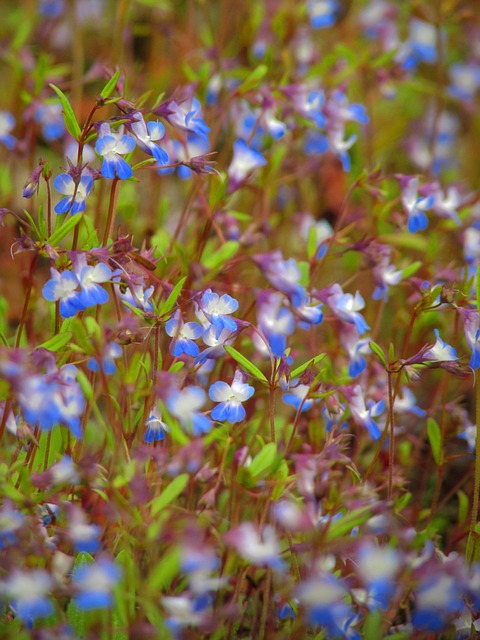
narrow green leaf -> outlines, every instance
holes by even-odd
[[[291,378],[295,378],[302,374],[308,367],[318,363],[325,358],[326,354],[319,354],[292,370],[290,374]]]
[[[441,436],[441,431],[439,426],[433,418],[429,418],[427,421],[427,432],[435,462],[438,465],[442,465],[444,460],[442,447]]]
[[[23,212],[32,228],[38,240],[42,239],[42,235],[41,235],[38,227],[30,214],[27,210],[23,209]]]
[[[420,261],[416,261],[404,269],[402,271],[402,278],[406,278],[410,277],[422,266],[422,262]]]
[[[64,332],[52,337],[50,340],[40,344],[38,348],[44,348],[50,351],[54,352],[58,351],[68,344],[71,340],[73,335],[72,332]]]
[[[183,286],[188,276],[184,276],[174,287],[168,297],[162,305],[160,305],[159,311],[159,315],[164,315],[168,313],[174,306],[181,292]]]
[[[180,553],[178,548],[173,548],[158,562],[148,575],[147,583],[150,589],[155,592],[169,588],[174,578],[180,571]]]
[[[326,536],[327,541],[337,538],[350,534],[352,529],[360,525],[370,518],[372,513],[370,507],[362,507],[351,512],[344,514],[339,518],[330,522]]]
[[[81,135],[81,129],[77,121],[72,108],[68,99],[64,93],[56,86],[50,82],[49,87],[56,93],[60,100],[63,110],[65,124],[68,131],[74,138],[78,141]]]
[[[154,516],[176,499],[183,491],[187,485],[189,480],[189,475],[185,473],[174,478],[170,484],[164,489],[160,495],[152,500],[151,505],[151,515]]]
[[[239,246],[239,241],[229,240],[222,245],[219,249],[209,252],[205,252],[206,257],[202,259],[203,265],[209,270],[217,269],[222,266],[237,253]]]
[[[225,345],[225,351],[249,373],[263,382],[268,384],[268,381],[265,375],[252,363],[244,356],[232,347],[228,345]]]
[[[236,90],[236,94],[243,94],[248,92],[254,89],[259,85],[261,80],[264,78],[268,71],[268,67],[264,64],[261,64],[255,68],[240,85]]]
[[[318,244],[317,235],[317,230],[315,226],[312,226],[309,231],[308,235],[307,248],[307,254],[309,261],[316,255],[317,251]]]
[[[118,70],[107,83],[104,87],[100,93],[100,97],[104,99],[108,98],[114,90],[121,73],[120,70]]]
[[[56,246],[63,238],[67,236],[69,232],[73,230],[79,223],[82,219],[83,216],[78,213],[77,214],[70,216],[59,228],[54,231],[48,240],[48,243],[53,246]]]
[[[387,362],[384,354],[383,351],[380,346],[376,343],[370,340],[369,345],[371,349],[378,357],[381,361],[385,368],[387,368]]]
[[[276,459],[277,449],[276,443],[270,442],[264,446],[258,454],[254,458],[248,467],[250,473],[255,480],[258,480],[264,477],[271,471]]]

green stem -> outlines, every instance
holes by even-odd
[[[392,380],[392,373],[388,370],[388,387],[389,409],[390,440],[389,443],[389,463],[388,486],[388,496],[391,500],[393,492],[393,472],[395,452],[394,419],[393,408],[394,410],[394,398]]]

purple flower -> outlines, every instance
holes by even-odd
[[[221,421],[226,421],[232,424],[243,421],[245,417],[245,410],[242,403],[249,399],[254,393],[254,388],[244,382],[244,375],[238,368],[235,372],[233,381],[231,385],[221,381],[214,383],[209,390],[209,396],[212,401],[220,403],[211,411],[211,416],[214,420]]]
[[[84,170],[77,185],[71,175],[67,173],[60,174],[54,180],[53,184],[55,189],[60,193],[66,197],[61,199],[59,203],[55,206],[55,213],[62,214],[69,212],[73,215],[84,211],[86,207],[86,199],[90,192],[93,186],[93,178]]]
[[[116,177],[120,179],[127,179],[133,176],[131,167],[121,156],[130,153],[135,147],[135,142],[133,138],[123,133],[123,125],[117,131],[112,132],[109,123],[101,123],[99,131],[99,136],[97,140],[95,148],[98,154],[103,157],[102,167],[101,172],[104,177],[112,179]]]
[[[199,354],[199,346],[193,341],[201,336],[204,330],[198,322],[190,322],[184,323],[180,309],[178,309],[170,320],[166,323],[165,328],[167,335],[173,338],[170,344],[170,352],[173,356],[177,357],[183,354],[195,357]]]

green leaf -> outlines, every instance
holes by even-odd
[[[174,478],[170,484],[164,489],[160,495],[151,501],[151,515],[154,516],[176,499],[183,491],[187,485],[189,480],[189,475],[185,473]]]
[[[317,234],[317,230],[315,226],[312,226],[309,231],[308,235],[307,248],[307,254],[309,261],[316,255],[318,246]]]
[[[326,354],[319,354],[292,370],[290,374],[291,378],[296,378],[303,373],[306,369],[312,365],[316,364],[325,358]]]
[[[76,227],[82,219],[83,216],[79,213],[71,216],[58,228],[54,231],[48,240],[48,243],[54,246],[58,244],[62,239],[68,235],[68,233]]]
[[[277,448],[276,443],[271,442],[265,445],[248,466],[248,469],[254,480],[258,480],[266,476],[271,471],[276,459],[277,453]]]
[[[350,534],[353,528],[362,524],[372,516],[371,507],[362,507],[349,513],[344,514],[336,520],[330,521],[326,535],[327,541],[337,538],[343,537]]]
[[[262,79],[264,78],[268,71],[268,67],[264,64],[261,64],[255,68],[240,85],[235,92],[238,96],[239,95],[246,93],[258,87]]]
[[[100,98],[104,99],[108,98],[114,90],[121,73],[120,70],[118,70],[107,83],[104,87],[100,93]]]
[[[160,305],[159,311],[159,315],[164,315],[168,313],[174,306],[181,292],[183,286],[188,276],[184,276],[174,287],[168,297],[162,305]]]
[[[422,262],[420,261],[416,261],[409,265],[409,266],[402,270],[402,278],[407,278],[411,276],[422,266]]]
[[[265,383],[268,384],[268,381],[265,375],[252,363],[244,356],[232,347],[228,345],[225,345],[225,351],[249,373],[253,376]]]
[[[38,348],[43,348],[53,352],[56,352],[60,350],[64,347],[72,340],[73,333],[69,331],[68,332],[64,332],[52,337],[51,339],[41,344],[40,344]]]
[[[65,124],[68,131],[74,138],[78,141],[81,135],[81,130],[69,101],[65,94],[56,86],[50,82],[49,87],[56,93],[60,100],[63,110]]]
[[[370,340],[369,345],[371,349],[378,357],[381,361],[385,368],[387,368],[387,362],[384,354],[383,351],[380,346],[376,343]]]
[[[439,466],[443,465],[444,459],[442,447],[442,439],[440,427],[437,423],[432,417],[427,420],[427,431],[435,462]]]
[[[239,241],[229,240],[223,244],[220,248],[214,251],[206,251],[205,253],[206,257],[202,259],[203,264],[207,270],[213,270],[223,266],[223,265],[237,253],[239,246]]]
[[[162,558],[151,571],[148,576],[147,583],[149,587],[153,592],[157,592],[160,590],[164,590],[169,588],[174,578],[180,572],[180,554],[179,549],[175,547],[165,554]]]

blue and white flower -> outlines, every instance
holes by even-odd
[[[230,386],[225,382],[219,381],[210,386],[209,393],[210,400],[220,403],[211,411],[211,416],[214,420],[221,421],[226,421],[232,424],[239,422],[245,419],[245,410],[242,403],[249,399],[254,393],[254,388],[244,382],[244,376],[242,372],[237,369],[234,376],[233,382]]]
[[[212,421],[198,410],[205,404],[206,396],[204,390],[199,387],[193,386],[171,393],[167,401],[167,407],[171,414],[178,419],[185,430],[192,432],[194,436],[198,436],[210,431],[212,427]]]
[[[93,178],[84,170],[77,184],[69,173],[64,173],[55,177],[53,184],[54,188],[65,197],[60,200],[55,207],[56,214],[63,214],[69,212],[73,215],[84,211],[86,207],[86,199],[90,192],[93,186]]]
[[[200,337],[204,331],[203,327],[196,322],[184,322],[180,309],[178,309],[170,320],[166,323],[165,328],[167,335],[173,338],[170,344],[169,350],[172,355],[178,357],[184,354],[195,357],[199,354],[199,346],[193,341]]]
[[[99,136],[97,140],[95,148],[97,152],[103,159],[101,171],[103,176],[110,179],[127,179],[133,176],[132,168],[121,156],[132,152],[135,147],[135,140],[130,136],[123,133],[124,129],[122,125],[117,131],[113,132],[108,123],[102,123],[99,129]]]

